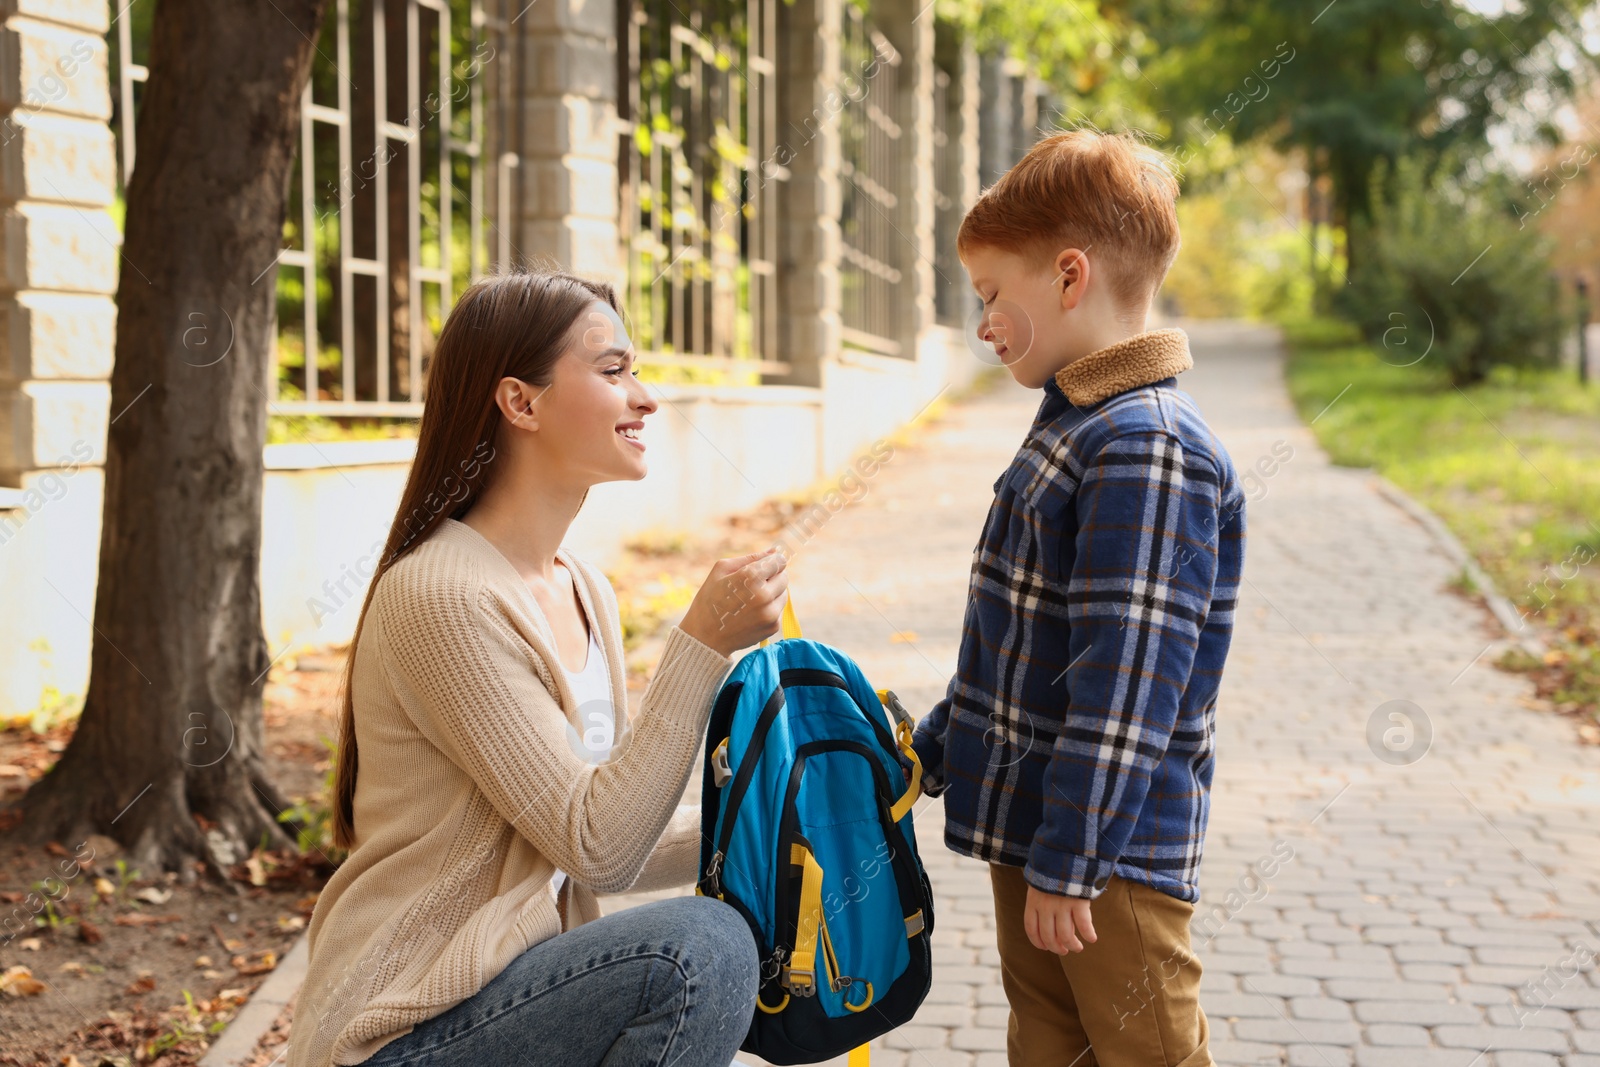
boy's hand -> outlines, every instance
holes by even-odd
[[[1090,900],[1045,892],[1029,885],[1025,909],[1025,929],[1030,940],[1036,948],[1059,955],[1084,950],[1084,942],[1093,943],[1098,939],[1091,921]]]

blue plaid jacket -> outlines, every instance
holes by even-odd
[[[944,698],[918,723],[913,744],[924,766],[924,792],[945,798],[947,847],[989,862],[1023,866],[1026,881],[1042,891],[1093,899],[1113,873],[1191,902],[1199,900],[1198,878],[1213,772],[1215,705],[1231,634],[1244,550],[1244,494],[1230,458],[1174,375],[1192,365],[1183,331],[1158,329],[1087,355],[1051,379],[1028,435],[1000,479],[974,555],[957,669]]]

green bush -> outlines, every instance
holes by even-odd
[[[1446,166],[1428,174],[1420,160],[1403,159],[1392,169],[1383,168],[1374,176],[1371,220],[1355,225],[1353,273],[1337,300],[1338,309],[1358,324],[1369,341],[1382,346],[1379,356],[1399,367],[1429,360],[1457,386],[1480,382],[1495,364],[1520,365],[1551,362],[1556,351],[1561,327],[1557,293],[1551,279],[1550,242],[1531,227],[1521,228],[1502,183],[1492,178],[1472,186],[1446,175]]]
[[[1354,324],[1345,319],[1329,316],[1301,315],[1284,317],[1278,320],[1278,324],[1282,329],[1287,343],[1296,350],[1311,350],[1344,347],[1362,342],[1361,332]]]

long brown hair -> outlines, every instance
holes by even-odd
[[[462,293],[438,337],[427,374],[427,393],[417,448],[383,552],[369,584],[350,644],[343,676],[340,734],[334,777],[333,833],[335,845],[348,850],[356,843],[353,806],[359,761],[355,732],[352,684],[356,649],[373,593],[388,568],[431,534],[447,518],[460,518],[474,505],[492,476],[496,433],[501,417],[492,395],[499,380],[510,376],[537,386],[548,385],[572,327],[584,310],[600,299],[621,313],[616,294],[609,284],[590,281],[557,269],[518,269],[482,278]]]

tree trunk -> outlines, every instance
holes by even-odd
[[[90,680],[80,724],[60,762],[23,798],[21,832],[26,838],[75,844],[92,831],[108,834],[128,848],[132,867],[179,870],[192,879],[196,858],[218,867],[243,859],[264,836],[275,847],[291,843],[274,816],[284,803],[264,774],[261,700],[270,659],[262,628],[259,576],[267,376],[275,333],[275,269],[285,211],[287,179],[297,146],[300,100],[328,0],[271,0],[219,5],[211,0],[162,0],[153,21],[148,80],[137,119],[138,158],[129,184],[121,271]]]

